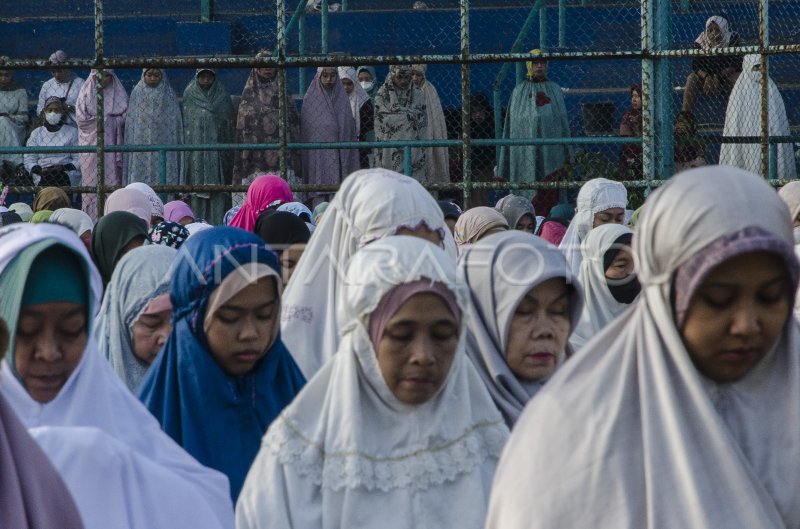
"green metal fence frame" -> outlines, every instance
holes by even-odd
[[[473,146],[536,145],[568,144],[576,146],[641,143],[645,180],[622,182],[629,187],[650,188],[660,185],[673,174],[671,58],[758,53],[767,65],[770,54],[800,53],[800,44],[771,45],[769,41],[769,0],[759,0],[759,43],[755,45],[717,50],[710,52],[694,49],[672,50],[671,24],[672,0],[641,0],[641,50],[597,51],[548,51],[545,24],[547,0],[536,0],[509,53],[471,53],[469,46],[469,0],[459,0],[460,24],[460,50],[459,54],[351,56],[345,58],[328,55],[329,1],[322,0],[322,46],[320,55],[308,55],[305,31],[305,0],[298,0],[287,23],[286,0],[276,0],[277,42],[272,55],[259,58],[250,56],[138,57],[132,58],[106,57],[104,53],[104,27],[103,0],[95,0],[95,55],[89,59],[74,58],[64,63],[65,68],[97,68],[97,144],[93,146],[67,147],[0,147],[0,153],[90,152],[97,154],[98,186],[69,188],[81,192],[95,192],[101,202],[109,188],[104,182],[104,153],[109,152],[159,152],[160,168],[158,192],[176,192],[198,190],[233,192],[246,190],[246,186],[229,185],[211,186],[166,185],[166,153],[176,151],[279,150],[281,174],[286,174],[288,153],[293,150],[328,148],[404,148],[406,173],[410,175],[410,149],[424,147],[461,147],[463,182],[425,185],[432,190],[461,190],[465,206],[469,204],[471,190],[488,188],[502,190],[572,188],[580,186],[582,182],[472,182],[470,150]],[[276,67],[280,83],[280,136],[277,144],[124,145],[106,146],[104,142],[103,93],[100,85],[103,68]],[[354,64],[412,64],[416,63],[459,64],[461,69],[462,133],[458,140],[321,143],[288,143],[286,129],[286,68],[299,67],[301,88],[305,86],[303,67],[338,66],[344,61]],[[539,41],[543,59],[565,61],[595,59],[638,59],[642,61],[643,111],[643,134],[641,138],[587,137],[517,140],[476,140],[470,136],[469,81],[470,64],[504,63],[493,85],[495,119],[499,120],[503,103],[500,99],[501,88],[513,64],[518,82],[524,64],[531,56],[521,50],[538,16],[540,22]],[[739,138],[711,137],[715,143],[757,143],[761,145],[761,174],[780,185],[776,174],[777,144],[800,141],[800,135],[770,138],[768,128],[767,80],[769,68],[762,68],[761,133],[759,137]],[[1,67],[9,69],[49,69],[49,62],[45,58],[28,60],[6,60]],[[558,45],[562,48],[566,42],[566,0],[557,0],[559,11]],[[298,30],[299,56],[287,55],[287,39],[296,26]],[[209,22],[213,17],[212,0],[201,0],[200,20]],[[335,190],[337,186],[297,185],[297,191]],[[38,188],[15,188],[20,192],[29,192]]]

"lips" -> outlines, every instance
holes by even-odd
[[[29,387],[34,387],[38,389],[58,389],[64,383],[64,377],[59,374],[47,374],[45,375],[28,375],[25,379],[26,385]]]
[[[756,347],[743,347],[739,348],[727,349],[718,354],[719,357],[729,363],[738,364],[747,364],[751,363],[757,359],[761,350]]]
[[[255,362],[258,357],[258,351],[254,350],[246,350],[248,351],[243,351],[235,353],[234,356],[237,360],[241,362],[248,363]]]
[[[526,355],[526,359],[528,359],[538,364],[544,364],[549,363],[555,361],[556,356],[554,353],[546,352],[538,352],[534,353],[530,353]]]

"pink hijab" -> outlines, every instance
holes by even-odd
[[[177,201],[171,201],[164,205],[164,221],[178,222],[183,218],[187,216],[192,218],[193,220],[197,220],[195,215],[188,204],[182,201],[175,200]]]
[[[278,175],[272,174],[265,174],[254,179],[248,189],[245,201],[228,226],[237,227],[253,233],[257,218],[262,212],[271,207],[276,207],[294,200],[291,189],[286,181]]]
[[[558,246],[566,233],[567,229],[564,225],[558,222],[546,220],[543,224],[539,236],[554,245]]]
[[[144,220],[149,228],[151,224],[152,214],[152,206],[150,200],[147,195],[140,191],[132,188],[121,188],[111,193],[106,201],[104,210],[104,214],[108,214],[115,211],[126,211],[131,213]]]
[[[0,510],[0,527],[26,529],[58,527],[68,529],[83,529],[83,523],[73,499],[61,478],[37,443],[32,439],[3,396],[0,395],[0,495],[2,506]]]

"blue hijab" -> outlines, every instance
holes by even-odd
[[[209,353],[203,322],[209,298],[218,285],[239,266],[253,262],[264,263],[280,274],[277,257],[257,235],[235,228],[217,227],[199,233],[188,239],[179,251],[171,284],[171,298],[173,309],[172,330],[164,349],[152,366],[140,389],[139,397],[169,435],[201,463],[224,473],[229,477],[232,500],[236,502],[248,470],[259,449],[261,438],[273,420],[303,387],[305,380],[279,335],[265,356],[250,373],[242,377],[227,375]]]

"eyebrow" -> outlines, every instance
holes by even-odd
[[[567,297],[571,294],[568,288],[564,292],[549,302],[552,303],[559,301],[563,298]],[[540,303],[539,299],[529,294],[524,297],[522,301],[527,301],[535,303]]]
[[[738,288],[740,285],[732,283],[727,283],[723,281],[718,281],[704,285],[705,288]],[[785,273],[765,281],[759,284],[759,288],[763,288],[779,282],[783,282],[788,279]]]
[[[238,306],[234,305],[226,304],[222,306],[217,310],[225,309],[237,312],[245,312],[249,310],[253,310],[257,311],[262,310],[276,304],[277,300],[274,299],[267,302],[252,308]]]

